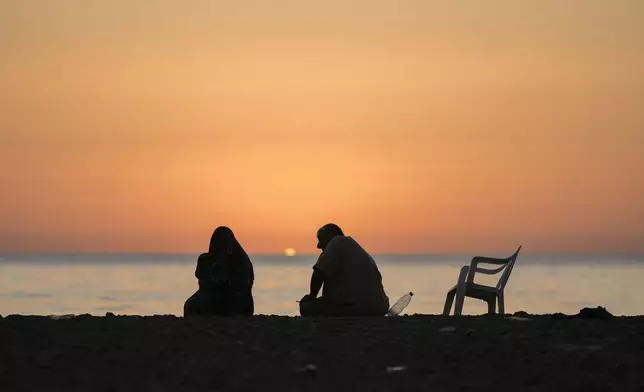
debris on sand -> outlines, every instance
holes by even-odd
[[[298,370],[301,373],[316,373],[317,371],[318,370],[316,365],[312,364],[308,364]]]
[[[529,321],[533,320],[531,318],[515,316],[510,316],[505,318],[508,320],[517,321]]]
[[[386,369],[387,373],[390,374],[396,373],[403,372],[407,370],[407,367],[403,365],[398,365],[394,366],[388,366]]]
[[[71,319],[75,317],[75,315],[73,314],[66,314],[62,315],[49,315],[48,317],[52,319],[53,320],[60,320]]]
[[[578,314],[572,317],[587,319],[608,319],[614,316],[603,307],[599,306],[595,308],[583,308]]]
[[[456,328],[452,326],[448,326],[441,328],[437,331],[444,333],[452,333],[456,331]]]
[[[567,315],[559,312],[552,314],[545,315],[551,317],[558,319],[569,319],[573,318],[590,319],[601,319],[605,320],[614,317],[606,308],[599,306],[595,308],[589,308],[587,307],[580,310],[578,314],[572,315]]]

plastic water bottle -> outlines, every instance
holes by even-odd
[[[410,292],[409,293],[401,297],[389,310],[386,314],[386,316],[396,316],[400,314],[409,304],[412,300],[413,294],[414,293]]]

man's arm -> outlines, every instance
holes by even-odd
[[[311,299],[315,299],[323,285],[326,278],[332,277],[337,267],[338,259],[338,241],[332,240],[327,246],[325,250],[321,253],[313,269],[313,273],[311,278],[310,293],[306,296]]]
[[[323,276],[321,272],[314,268],[313,273],[311,279],[309,296],[313,299],[317,298],[317,296],[324,282]]]

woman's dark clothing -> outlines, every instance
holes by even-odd
[[[248,256],[231,232],[222,234],[216,230],[211,241],[210,251],[199,256],[195,273],[199,283],[199,290],[187,300],[184,306],[184,316],[200,315],[204,316],[215,315],[252,315],[254,311],[254,303],[252,295],[252,288],[254,281],[254,273],[252,264]]]

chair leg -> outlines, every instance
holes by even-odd
[[[452,305],[454,301],[454,297],[456,296],[457,291],[458,290],[454,289],[448,292],[445,303],[443,313],[444,316],[449,316],[450,310],[451,312]]]
[[[456,299],[454,315],[457,316],[461,316],[465,297],[467,289],[467,285],[466,281],[468,274],[469,270],[469,266],[463,266],[459,274],[459,278],[457,283],[456,294]]]
[[[461,316],[464,303],[465,295],[465,288],[463,284],[463,288],[460,284],[456,292],[456,300],[454,314],[456,316]]]
[[[454,311],[454,315],[457,316],[461,316],[464,303],[464,297],[465,297],[462,293],[458,292],[457,291],[456,298],[456,302]]]
[[[498,302],[499,310],[499,314],[503,316],[505,314],[504,309],[504,296],[503,292],[500,292],[498,295]]]
[[[496,310],[496,298],[494,298],[486,301],[488,305],[488,314],[495,314]]]

